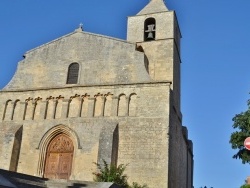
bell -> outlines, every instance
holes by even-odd
[[[155,25],[153,24],[149,24],[151,25],[147,25],[148,29],[149,32],[154,31],[154,29]]]
[[[154,39],[153,33],[151,32],[149,32],[147,38],[148,39]]]

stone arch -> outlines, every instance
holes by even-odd
[[[22,120],[22,114],[20,113],[21,111],[21,104],[19,103],[21,103],[19,99],[17,99],[14,103],[12,117],[11,119],[14,120]]]
[[[26,100],[25,103],[25,109],[24,120],[32,120],[34,115],[34,109],[35,111],[34,106],[33,99],[30,98]]]
[[[125,94],[120,94],[118,100],[118,116],[127,116],[128,111],[128,107],[127,98]]]
[[[35,98],[34,106],[34,110],[32,119],[35,120],[39,120],[37,119],[45,118],[41,116],[42,112],[42,98],[38,97],[39,98]],[[43,113],[44,115],[44,112]]]
[[[63,102],[63,98],[57,98],[55,108],[55,119],[58,119],[62,117]]]
[[[95,98],[94,113],[95,118],[96,117],[101,116],[103,116],[103,108],[104,102],[103,100],[104,98],[102,94],[98,93],[98,94],[94,96]]]
[[[45,165],[44,176],[45,178],[54,179],[69,179],[70,175],[71,175],[72,165],[74,153],[74,145],[70,137],[63,133],[56,135],[53,139],[52,139],[48,145],[46,155]]]
[[[87,117],[88,116],[88,112],[89,106],[88,108],[89,103],[88,98],[89,100],[89,96],[86,92],[86,94],[82,96],[81,107],[81,117]]]
[[[11,120],[13,110],[12,99],[11,101],[10,99],[6,101],[4,111],[2,120]]]
[[[68,127],[64,125],[58,125],[56,126],[55,126],[46,132],[42,138],[41,139],[39,144],[37,148],[38,149],[40,150],[39,156],[38,169],[38,175],[42,177],[44,174],[47,149],[51,141],[58,136],[58,135],[63,134],[67,136],[72,140],[75,149],[81,149],[80,141],[78,136],[77,135],[73,130]]]
[[[112,97],[113,95],[109,93],[105,95],[104,110],[104,116],[111,116],[112,108]]]
[[[69,117],[80,117],[80,112],[81,102],[80,95],[75,94],[77,95],[70,97],[69,103],[68,116]]]
[[[136,116],[137,110],[137,95],[136,93],[132,93],[131,95],[130,93],[129,99],[128,106],[129,104],[128,109],[128,116]]]
[[[51,96],[46,99],[47,100],[46,103],[47,101],[46,106],[45,119],[54,119],[55,115],[55,109],[56,99],[55,101],[54,97]]]

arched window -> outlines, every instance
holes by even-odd
[[[155,34],[156,26],[156,22],[154,18],[147,18],[144,23],[144,41],[156,40],[155,39],[156,33]]]
[[[68,71],[67,84],[77,84],[78,80],[79,70],[79,64],[77,63],[73,63],[69,65]]]

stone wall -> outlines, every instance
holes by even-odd
[[[105,85],[124,83],[133,83],[151,81],[144,64],[144,53],[135,50],[136,48],[135,44],[120,40],[104,36],[78,31],[75,32],[43,45],[27,52],[23,61],[19,62],[17,70],[13,78],[8,85],[4,88],[5,90],[28,89],[62,87],[67,86],[66,82],[68,73],[68,68],[71,63],[77,62],[80,66],[78,82],[78,85]]]
[[[102,158],[112,163],[122,164],[129,164],[126,171],[130,182],[135,181],[148,184],[151,187],[160,182],[161,187],[167,186],[168,158],[168,140],[167,140],[169,121],[169,98],[170,84],[166,82],[160,83],[142,83],[126,85],[112,86],[73,87],[57,89],[45,89],[30,91],[4,91],[0,92],[1,105],[1,116],[2,118],[1,127],[12,126],[16,124],[21,123],[23,127],[22,134],[21,149],[17,167],[18,172],[39,176],[43,176],[44,163],[44,159],[46,152],[46,144],[56,133],[61,132],[69,135],[72,139],[75,147],[71,178],[75,180],[79,179],[89,181],[93,180],[92,172],[96,171],[96,167],[92,162],[99,162]],[[2,147],[14,147],[6,143],[2,143]],[[7,166],[1,166],[1,168],[7,169]]]
[[[168,188],[184,187],[189,188],[193,188],[193,148],[192,143],[193,142],[188,139],[188,131],[186,127],[182,126],[181,114],[175,109],[174,105],[173,104],[170,108],[170,118],[169,141],[169,175]],[[174,98],[171,99],[174,100]]]
[[[85,32],[80,28],[69,34],[27,52],[24,56],[24,60],[20,61],[16,72],[12,80],[0,93],[0,154],[0,168],[42,177],[45,172],[47,149],[52,140],[61,135],[70,140],[72,150],[70,154],[73,159],[70,180],[76,180],[93,181],[93,173],[96,169],[96,162],[100,163],[104,158],[108,163],[117,164],[127,164],[126,172],[130,182],[146,183],[150,188],[180,188],[192,188],[193,164],[192,142],[188,138],[188,133],[186,128],[182,126],[182,116],[180,108],[180,66],[181,62],[180,53],[180,41],[181,35],[174,11],[169,11],[162,0],[151,0],[147,6],[135,16],[128,18],[128,26],[127,41]],[[153,25],[154,38],[150,41],[146,40],[146,27]],[[77,69],[74,73],[78,77],[72,77],[69,85],[68,79],[69,69],[73,63]]]

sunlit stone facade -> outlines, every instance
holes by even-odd
[[[127,41],[85,32],[80,28],[67,35],[26,52],[24,60],[19,62],[17,70],[12,80],[0,93],[0,168],[36,176],[49,178],[94,181],[92,172],[96,171],[96,167],[93,163],[105,160],[109,163],[117,164],[128,164],[126,171],[130,182],[146,183],[150,188],[192,188],[193,164],[192,143],[188,138],[187,129],[182,126],[182,117],[180,109],[180,40],[181,36],[176,17],[174,11],[169,11],[162,0],[151,0],[148,5],[135,16],[128,17]]]

